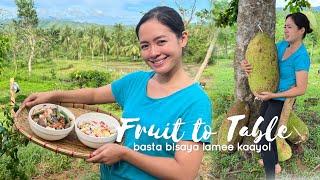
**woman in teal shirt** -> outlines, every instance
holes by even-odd
[[[147,72],[140,71],[130,74],[103,87],[92,89],[83,89],[68,91],[43,92],[30,95],[23,103],[27,106],[33,106],[40,103],[49,102],[70,102],[92,104],[96,104],[117,102],[123,109],[123,118],[134,121],[128,123],[131,127],[125,131],[124,145],[112,144],[106,144],[93,152],[93,157],[87,161],[100,163],[101,179],[195,179],[203,156],[203,143],[210,143],[209,136],[202,136],[211,126],[212,112],[210,99],[198,83],[192,80],[182,66],[183,52],[188,40],[188,34],[185,30],[182,19],[176,11],[168,7],[156,7],[145,14],[136,27],[136,33],[140,43],[142,58],[153,71]],[[200,124],[199,128],[195,128],[196,123]],[[198,130],[198,133],[193,133],[194,129]],[[139,126],[141,130],[136,131]],[[150,128],[154,130],[149,133]],[[181,147],[175,150],[174,147]],[[178,125],[178,129],[173,128]]]
[[[277,43],[277,50],[279,70],[280,75],[278,89],[276,93],[270,92],[263,92],[255,96],[259,99],[263,100],[260,110],[260,114],[264,119],[259,128],[264,134],[267,127],[272,119],[276,116],[280,117],[285,98],[303,95],[306,91],[308,79],[308,73],[310,66],[310,59],[307,51],[303,43],[303,40],[307,34],[312,32],[308,18],[303,13],[294,13],[286,16],[286,20],[284,28],[284,34],[285,40]],[[263,160],[260,164],[264,165],[267,179],[275,179],[275,172],[280,174],[281,168],[278,162],[277,149],[275,141],[269,142],[264,138],[259,143],[262,145],[271,143],[271,150],[260,152]],[[242,69],[244,69],[246,73],[252,72],[252,67],[245,59],[241,64]],[[276,129],[275,127],[272,132],[272,136],[274,136]]]

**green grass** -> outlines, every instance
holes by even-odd
[[[70,73],[76,70],[90,70],[107,71],[111,73],[114,80],[129,72],[149,68],[142,62],[107,62],[97,61],[91,62],[91,60],[83,61],[56,60],[54,61],[39,61],[33,67],[32,75],[29,78],[26,66],[19,66],[19,71],[15,77],[21,88],[16,101],[20,102],[29,94],[35,92],[61,89],[62,90],[73,89],[78,88],[68,79]],[[303,146],[304,150],[302,154],[294,154],[292,158],[285,162],[280,162],[283,169],[282,178],[302,177],[315,178],[320,176],[312,171],[316,165],[320,164],[320,103],[314,101],[314,99],[320,98],[320,75],[317,74],[317,70],[320,66],[320,62],[313,62],[309,74],[309,80],[308,89],[305,95],[298,98],[296,104],[296,110],[298,114],[308,125],[310,132],[310,138]],[[71,158],[66,156],[54,153],[32,143],[25,147],[19,149],[19,157],[22,163],[22,168],[30,178],[56,178],[54,177],[73,179],[99,179],[99,170],[96,165],[87,163],[83,160]],[[201,79],[207,82],[205,89],[212,100],[214,107],[214,131],[218,130],[224,115],[234,100],[234,80],[232,60],[226,59],[219,59],[215,65],[208,66]],[[216,151],[206,152],[207,173],[212,177],[226,179],[255,179],[264,177],[264,170],[256,163],[259,157],[256,153],[253,158],[248,160],[243,158],[240,151],[232,154],[225,154]],[[9,96],[8,89],[10,76],[11,78],[15,74],[11,71],[12,67],[7,67],[4,74],[0,78],[0,103],[3,104],[9,102]],[[9,157],[4,156],[0,158],[0,178],[9,179],[8,174],[4,167]],[[99,106],[105,110],[120,116],[121,112],[118,106],[113,104]],[[193,75],[198,65],[186,64]],[[0,112],[0,119],[4,115]],[[220,121],[216,121],[219,115]]]

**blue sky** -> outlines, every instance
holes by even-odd
[[[156,6],[163,5],[171,6],[177,10],[177,7],[173,0],[35,0],[35,5],[37,13],[40,18],[51,19],[63,19],[75,21],[80,22],[87,22],[103,24],[114,24],[115,22],[119,23],[128,24],[136,24],[142,15],[141,13],[147,11]],[[12,17],[16,17],[16,8],[14,0],[0,0],[0,8],[5,15],[1,16]],[[196,7],[199,10],[210,7],[210,4],[208,0],[197,0]],[[176,0],[179,2],[186,8],[191,8],[192,4],[191,5],[192,0]]]
[[[88,22],[102,24],[112,24],[116,23],[131,24],[136,24],[141,16],[141,12],[145,12],[156,6],[163,5],[171,6],[176,9],[178,9],[173,0],[35,0],[35,6],[39,17],[47,19],[59,19],[70,20],[80,22]],[[0,0],[0,18],[10,18],[16,16],[16,8],[14,0]],[[210,7],[210,4],[208,0],[197,0],[196,7],[199,10]],[[193,0],[176,0],[179,2],[186,8],[190,8]],[[320,6],[320,0],[309,0],[313,6]],[[285,0],[277,0],[277,7],[283,7],[285,4]]]

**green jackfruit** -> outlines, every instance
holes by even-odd
[[[227,114],[227,116],[223,121],[220,127],[218,134],[218,144],[221,145],[233,145],[235,148],[237,145],[237,143],[241,142],[243,137],[239,135],[239,132],[242,127],[248,124],[249,108],[244,102],[238,101],[230,108],[230,109]],[[234,116],[236,115],[245,115],[245,118],[239,121],[236,127],[231,141],[229,143],[227,140],[228,132],[231,125],[231,121],[227,119],[227,117]],[[236,150],[236,148],[233,149]]]
[[[291,158],[292,154],[292,150],[290,146],[286,141],[285,139],[279,138],[277,136],[276,141],[277,147],[278,159],[281,162],[285,161]]]
[[[216,118],[215,117],[212,125],[213,132],[219,132],[219,129],[222,125],[222,123],[225,118],[226,114],[223,114],[221,115]],[[218,133],[214,134],[212,136],[213,141],[212,142],[213,144],[217,144],[219,143],[218,140]]]
[[[245,57],[247,61],[251,64],[253,69],[248,78],[250,88],[253,93],[259,93],[265,91],[271,92],[275,92],[277,89],[279,77],[277,58],[277,52],[276,47],[274,42],[267,34],[263,33],[257,33],[255,37],[249,42],[246,52]]]
[[[286,139],[289,141],[294,144],[302,143],[303,142],[307,141],[307,140],[309,136],[309,131],[307,125],[293,112],[291,112],[289,118],[287,125],[287,133],[284,135],[287,136],[291,133],[291,135]]]

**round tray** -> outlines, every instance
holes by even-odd
[[[43,147],[58,153],[64,154],[73,157],[86,159],[92,157],[91,153],[95,150],[88,147],[81,143],[78,139],[74,129],[67,137],[57,141],[48,141],[41,138],[34,134],[30,127],[28,120],[28,110],[24,107],[20,108],[15,115],[14,120],[15,127],[25,136],[30,140],[35,143]],[[83,104],[67,103],[59,103],[57,104],[67,108],[74,114],[76,118],[81,115],[85,113],[92,112],[98,112],[107,114],[112,116],[120,122],[118,118],[111,114],[102,110],[97,107]]]

